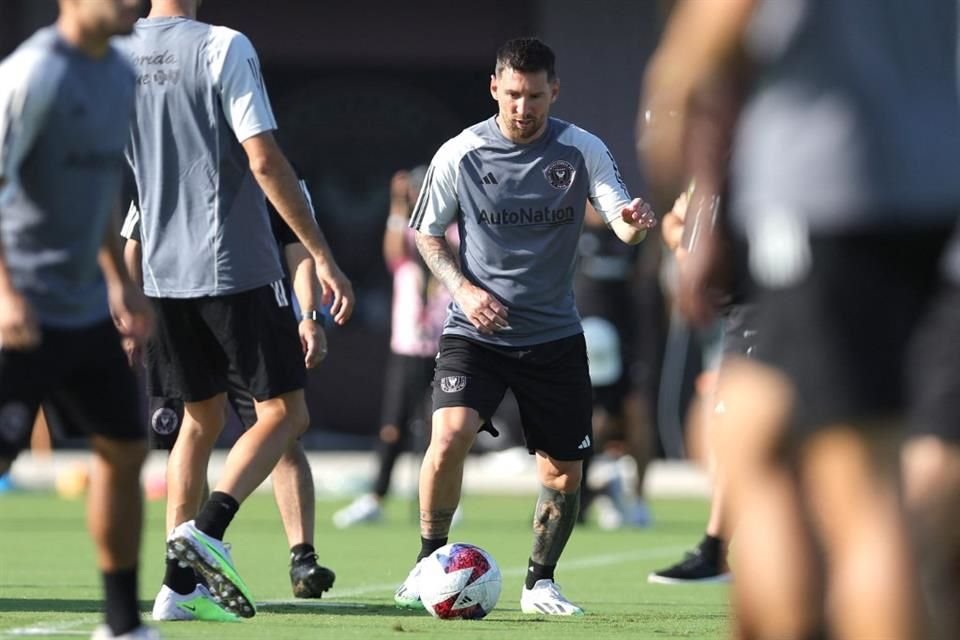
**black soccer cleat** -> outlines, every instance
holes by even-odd
[[[656,584],[689,584],[722,583],[729,582],[731,578],[730,573],[723,561],[718,562],[710,560],[699,547],[694,550],[686,553],[682,561],[665,569],[648,574],[648,582]]]
[[[336,577],[333,571],[318,564],[316,554],[312,553],[292,563],[290,569],[290,576],[293,594],[298,598],[309,598],[318,599],[333,586]]]

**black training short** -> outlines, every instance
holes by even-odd
[[[259,402],[305,387],[306,373],[296,321],[287,297],[277,282],[276,286],[266,286],[232,295],[186,299],[153,298],[157,328],[146,349],[147,390],[150,397],[177,398],[189,402],[203,401],[229,389],[229,371],[234,370],[241,384]]]
[[[12,459],[28,444],[37,412],[42,402],[45,410],[50,413],[48,424],[64,433],[55,434],[64,437],[97,435],[112,439],[132,441],[145,438],[146,434],[140,413],[136,381],[121,347],[119,336],[110,319],[89,327],[76,329],[41,328],[42,342],[38,348],[27,351],[0,350],[0,457]]]
[[[941,287],[940,264],[942,251],[950,235],[950,229],[912,230],[810,237],[811,267],[799,283],[782,289],[759,289],[753,299],[757,302],[757,359],[784,372],[796,387],[795,427],[802,432],[829,425],[866,423],[903,416],[907,408],[908,373],[906,367],[908,346]]]
[[[149,397],[149,438],[151,448],[170,451],[178,438],[184,415],[184,402],[177,398],[154,397]],[[231,369],[228,373],[228,381],[227,398],[244,428],[248,429],[256,423],[257,418],[254,400],[235,371]]]
[[[592,392],[583,333],[558,340],[520,348],[504,347],[477,342],[458,336],[445,335],[441,339],[434,380],[433,397],[434,410],[447,407],[468,407],[477,411],[485,422],[494,414],[508,388],[514,392],[519,409],[526,446],[532,452],[539,450],[558,460],[579,460],[589,456],[592,451]]]
[[[960,285],[948,285],[938,294],[928,314],[921,325],[911,346],[907,367],[909,396],[909,419],[912,435],[934,435],[955,445],[960,444]]]
[[[388,359],[384,384],[384,393],[381,416],[381,425],[393,425],[399,428],[402,433],[406,433],[412,420],[419,418],[426,419],[428,396],[435,370],[435,358],[403,355],[391,352]]]

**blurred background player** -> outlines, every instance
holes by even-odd
[[[0,425],[0,473],[4,473],[28,441],[41,400],[57,411],[72,434],[89,436],[93,457],[86,517],[103,583],[105,623],[94,632],[93,638],[157,639],[158,633],[141,625],[137,596],[142,517],[142,495],[139,475],[146,451],[145,432],[138,412],[135,379],[124,363],[118,332],[142,341],[151,329],[149,306],[124,269],[116,231],[117,206],[122,179],[123,156],[134,99],[134,77],[128,64],[110,44],[111,35],[129,33],[141,7],[139,0],[60,0],[57,24],[38,31],[0,65]]]
[[[410,214],[420,192],[428,168],[420,166],[408,171],[399,171],[392,177],[390,188],[390,208],[383,240],[383,253],[386,264],[393,277],[390,354],[386,370],[381,426],[377,446],[378,472],[371,492],[363,495],[333,515],[333,523],[340,529],[360,523],[378,521],[382,516],[382,503],[389,490],[396,459],[411,443],[415,421],[425,424],[429,399],[428,394],[433,379],[435,362],[440,337],[451,297],[441,283],[430,273],[416,249],[414,230],[409,227]],[[452,226],[447,236],[452,246],[456,246],[456,228]]]
[[[304,598],[319,598],[334,585],[335,575],[331,570],[318,564],[314,541],[315,513],[315,492],[312,472],[301,441],[297,438],[284,452],[271,475],[274,494],[290,548],[290,578],[294,596]],[[294,294],[300,314],[298,329],[302,345],[305,368],[309,370],[317,367],[327,354],[327,341],[323,326],[326,319],[318,309],[320,295],[312,258],[268,202],[272,232],[284,257],[285,275],[283,286],[288,295]],[[233,617],[211,602],[209,591],[203,584],[195,584],[195,590],[183,597],[164,584],[154,606],[153,615],[154,620],[222,619]],[[168,451],[172,449],[178,437],[184,414],[183,403],[180,399],[151,397],[148,415],[153,447]],[[256,423],[255,400],[232,369],[228,374],[228,400],[245,429]],[[140,271],[142,259],[139,240],[139,210],[132,205],[122,229],[126,241],[124,256],[128,269],[137,282],[142,282]],[[305,181],[299,183],[308,201],[312,203]],[[128,352],[133,361],[139,362],[140,354]]]
[[[724,3],[685,2],[679,5],[646,77],[643,114],[659,130],[644,142],[648,169],[662,185],[676,185],[690,99],[716,75],[738,70],[745,54],[753,80],[737,124],[731,167],[731,215],[734,229],[748,241],[744,259],[751,275],[758,312],[758,359],[732,363],[722,383],[728,433],[721,439],[720,466],[729,477],[739,545],[750,551],[737,557],[735,588],[739,627],[745,637],[809,637],[819,633],[822,619],[833,638],[918,638],[925,634],[915,566],[898,497],[898,456],[908,380],[920,373],[908,366],[907,353],[914,339],[924,337],[926,313],[940,302],[941,264],[957,257],[948,247],[960,204],[960,186],[954,178],[955,159],[960,156],[960,106],[957,93],[957,4],[951,0],[935,0],[916,7],[854,0],[842,3],[805,1],[784,12],[782,3],[741,0]],[[818,575],[812,541],[823,549],[823,576]]]
[[[168,561],[164,584],[182,596],[195,589],[194,570],[204,577],[212,593],[228,611],[246,618],[255,614],[254,600],[221,539],[241,504],[272,471],[285,450],[310,425],[304,393],[306,375],[297,327],[281,282],[282,269],[265,207],[264,192],[310,253],[335,322],[347,322],[355,302],[351,286],[335,262],[294,173],[271,133],[277,129],[256,52],[248,39],[238,32],[196,21],[197,0],[154,0],[149,17],[137,22],[133,35],[121,44],[135,64],[139,78],[135,120],[127,155],[135,176],[140,205],[143,285],[157,315],[157,330],[146,351],[149,396],[183,398],[185,406],[184,422],[168,461],[168,521],[177,525],[168,538]],[[209,455],[224,425],[228,371],[234,370],[255,399],[258,421],[241,435],[228,454],[223,475],[206,502],[202,503]],[[164,82],[154,82],[161,70]],[[158,61],[157,50],[168,54]]]
[[[451,521],[460,498],[464,462],[479,433],[510,387],[518,400],[527,449],[536,456],[540,491],[534,518],[534,544],[520,601],[523,613],[579,616],[583,610],[565,598],[553,579],[555,568],[574,526],[579,508],[582,459],[590,453],[592,396],[584,340],[572,293],[576,251],[588,197],[620,239],[631,244],[641,241],[656,219],[641,199],[630,199],[611,154],[599,139],[577,127],[549,117],[550,107],[560,94],[553,51],[537,38],[509,40],[498,50],[489,92],[498,105],[498,114],[467,129],[441,146],[431,164],[411,221],[419,251],[436,278],[449,290],[454,300],[445,324],[436,365],[432,435],[421,470],[419,489],[421,545],[416,564],[394,595],[398,607],[421,608],[418,580],[421,560],[447,543]],[[454,220],[460,229],[459,261],[444,236]]]
[[[639,245],[626,245],[610,233],[604,220],[588,202],[583,229],[578,244],[578,264],[574,282],[576,305],[582,319],[594,394],[593,425],[594,446],[600,453],[597,466],[592,458],[584,461],[584,484],[581,490],[580,521],[586,521],[588,511],[595,505],[599,526],[610,529],[624,526],[646,527],[651,523],[651,514],[643,496],[643,484],[651,453],[652,439],[649,402],[635,379],[637,335],[640,325],[635,302],[636,280],[640,278]],[[625,469],[625,456],[635,464],[633,469]],[[595,476],[597,485],[592,487],[591,476]],[[627,485],[628,478],[634,480],[632,487]]]

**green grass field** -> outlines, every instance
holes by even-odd
[[[256,495],[245,504],[228,533],[237,565],[261,605],[257,617],[235,624],[187,622],[159,624],[164,638],[296,639],[329,638],[446,638],[481,639],[724,638],[729,622],[726,587],[647,585],[646,573],[674,561],[701,537],[707,504],[698,500],[662,500],[653,502],[656,525],[648,530],[603,531],[592,525],[576,529],[556,575],[567,596],[588,611],[582,618],[530,617],[519,612],[519,593],[530,545],[531,498],[467,497],[464,501],[465,519],[451,534],[451,541],[471,542],[487,549],[500,564],[505,585],[497,608],[482,621],[439,621],[425,614],[394,609],[391,592],[408,572],[420,543],[408,500],[393,500],[385,524],[342,531],[333,530],[328,517],[341,502],[319,502],[317,544],[321,562],[338,572],[336,587],[321,601],[293,600],[287,574],[287,547],[275,506],[267,495]],[[100,586],[83,520],[83,502],[62,500],[51,494],[11,493],[0,496],[0,638],[23,637],[74,638],[87,636],[100,619]],[[141,606],[148,613],[162,576],[163,542],[162,503],[150,503],[141,573]]]

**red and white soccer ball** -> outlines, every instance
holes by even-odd
[[[419,581],[420,597],[426,609],[435,617],[443,619],[463,618],[468,619],[479,619],[484,617],[496,606],[501,590],[501,573],[496,563],[488,553],[478,547],[463,543],[452,543],[438,549],[423,561]]]

